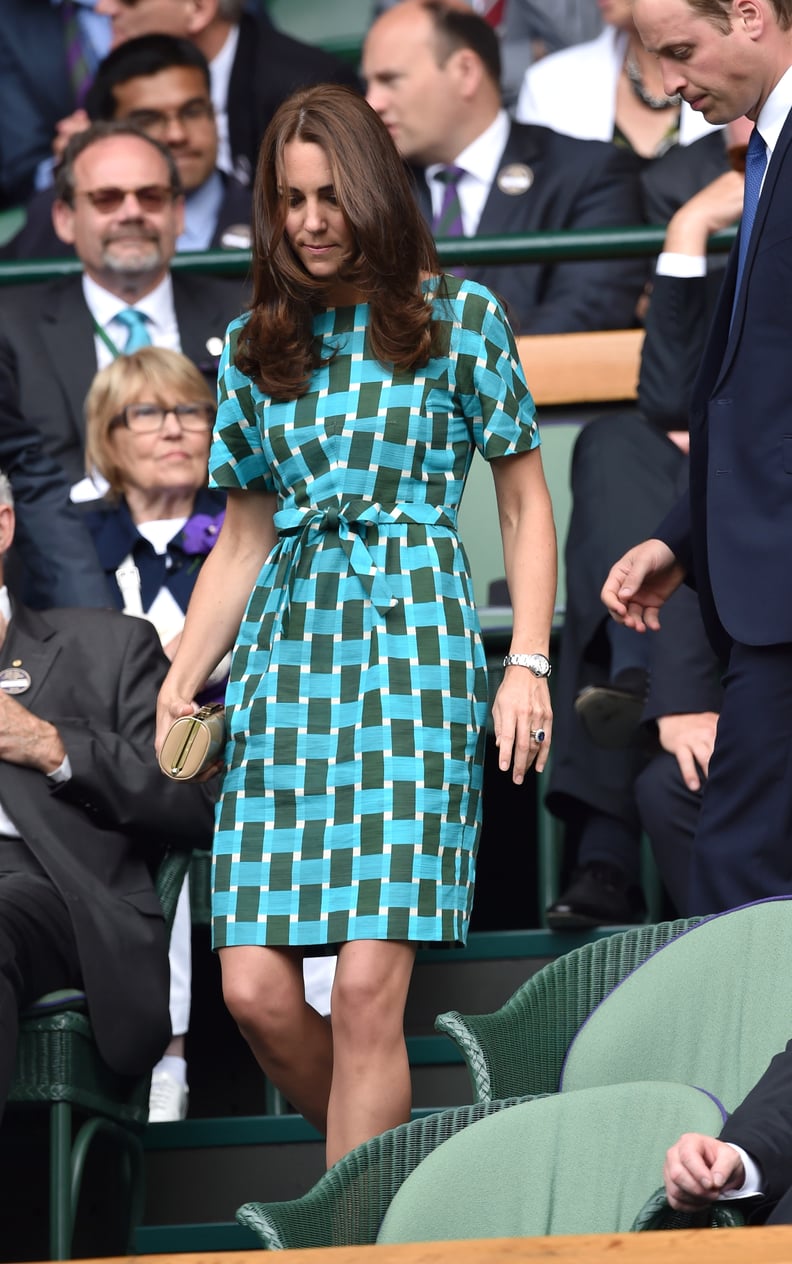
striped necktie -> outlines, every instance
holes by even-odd
[[[440,207],[433,219],[432,227],[435,237],[445,237],[464,236],[464,232],[458,186],[460,179],[466,174],[464,169],[451,165],[443,168],[436,173],[435,178],[445,186]]]
[[[93,61],[90,48],[83,32],[79,17],[80,4],[72,0],[61,0],[60,6],[64,30],[65,48],[68,71],[77,107],[82,107],[93,78]]]
[[[123,354],[130,354],[152,344],[152,340],[147,327],[149,319],[145,314],[133,308],[127,308],[118,313],[115,319],[127,328],[128,334],[123,350]]]

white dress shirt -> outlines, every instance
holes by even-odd
[[[491,188],[497,174],[508,138],[510,126],[510,120],[505,110],[500,110],[491,124],[454,159],[453,165],[463,168],[465,172],[457,184],[464,235],[475,236]],[[426,168],[426,176],[430,191],[434,217],[439,213],[446,186],[436,175],[445,169],[444,164],[432,164]]]
[[[218,150],[216,164],[219,169],[227,174],[240,174],[234,172],[233,158],[231,153],[228,114],[228,99],[231,75],[239,39],[239,26],[232,27],[224,44],[209,64],[212,102],[214,108],[218,137]],[[249,181],[251,172],[246,174]]]

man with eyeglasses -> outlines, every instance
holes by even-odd
[[[251,189],[217,167],[218,134],[210,92],[209,68],[201,51],[189,40],[155,33],[121,44],[102,61],[86,100],[85,127],[93,120],[123,120],[134,124],[171,149],[185,193],[185,225],[176,242],[177,251],[198,251],[217,247],[246,248],[250,240]],[[33,259],[74,255],[72,246],[57,235],[51,222],[56,190],[47,189],[35,194],[28,204],[26,224],[0,251],[0,258]]]
[[[96,0],[96,13],[111,19],[113,48],[133,38],[152,33],[166,33],[191,40],[203,53],[210,66],[213,99],[220,137],[219,167],[247,183],[252,180],[261,138],[277,107],[296,89],[329,80],[359,89],[359,82],[353,68],[323,50],[288,36],[273,25],[262,0],[162,0]]]
[[[65,469],[76,499],[99,496],[105,488],[85,482],[83,401],[95,373],[119,354],[149,344],[182,351],[214,382],[226,324],[245,307],[241,282],[171,271],[170,266],[184,220],[184,200],[178,169],[169,149],[127,123],[102,122],[71,138],[58,171],[53,215],[56,233],[74,248],[83,266],[83,276],[67,276],[42,285],[28,285],[0,290],[0,366],[6,365],[14,381],[25,420],[41,431],[47,450]]]

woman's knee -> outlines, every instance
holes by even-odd
[[[341,955],[332,992],[331,1020],[335,1035],[348,1034],[357,1039],[366,1037],[391,1040],[403,1030],[404,1011],[414,955],[413,951],[397,952],[403,945],[392,945],[395,950],[391,955],[376,952],[369,958],[363,953],[359,953],[353,963]]]
[[[259,957],[247,958],[237,955],[237,950],[224,950],[221,958],[223,998],[227,1009],[243,1032],[253,1031],[262,1035],[288,1029],[294,1022],[304,1002],[299,972],[289,967],[288,963]]]

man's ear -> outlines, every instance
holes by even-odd
[[[75,242],[74,223],[74,208],[61,200],[56,200],[52,207],[52,220],[54,229],[58,237],[66,243],[71,245]]]
[[[461,48],[452,53],[447,64],[453,75],[459,92],[463,99],[469,100],[475,96],[478,91],[485,72],[481,60],[473,50],[465,48]]]
[[[190,12],[188,20],[188,32],[191,39],[202,33],[218,16],[218,0],[190,0]]]
[[[0,504],[0,582],[2,579],[2,558],[8,551],[11,546],[13,540],[15,528],[15,515],[14,510],[10,505],[4,504]]]

